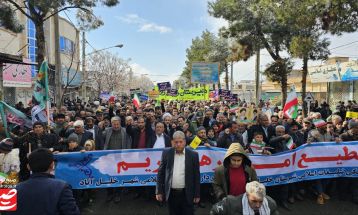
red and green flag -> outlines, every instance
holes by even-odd
[[[293,86],[287,96],[286,104],[285,105],[283,111],[285,116],[289,118],[296,119],[298,115],[298,101],[296,92],[294,86]]]

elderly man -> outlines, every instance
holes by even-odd
[[[190,215],[194,214],[194,210],[193,203],[198,203],[200,200],[200,174],[199,157],[197,152],[193,151],[189,148],[186,148],[185,134],[181,131],[178,131],[174,133],[172,142],[173,148],[165,149],[162,154],[161,162],[157,177],[156,198],[159,202],[168,201],[169,215]]]
[[[131,137],[126,133],[126,129],[122,127],[121,126],[121,121],[120,117],[116,116],[111,118],[111,126],[113,127],[106,128],[102,135],[103,139],[104,146],[104,150],[130,149],[131,147]],[[107,197],[106,201],[109,202],[113,200],[113,198],[115,203],[121,202],[120,201],[120,188],[108,188],[107,191]]]
[[[84,125],[84,124],[83,120],[78,120],[73,123],[73,125],[74,129],[70,129],[67,131],[65,136],[68,138],[72,133],[78,134],[77,135],[79,140],[79,144],[82,148],[83,147],[86,141],[89,140],[93,140],[93,134],[89,131],[85,130]]]
[[[274,200],[270,197],[266,195],[266,190],[264,185],[256,181],[246,184],[246,193],[241,195],[237,197],[233,196],[229,196],[214,205],[210,213],[212,215],[278,215],[277,205]]]

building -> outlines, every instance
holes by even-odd
[[[248,102],[255,102],[255,81],[253,80],[241,80],[234,85],[232,92],[234,94],[238,94],[238,98],[239,98]]]
[[[25,28],[22,32],[17,34],[5,29],[0,26],[0,55],[5,56],[20,57],[21,62],[13,62],[18,69],[19,67],[18,63],[23,63],[34,64],[30,66],[22,66],[21,70],[28,75],[31,74],[31,84],[25,83],[25,82],[21,84],[15,83],[9,85],[8,82],[4,82],[5,85],[1,88],[2,95],[4,95],[4,100],[11,104],[14,104],[21,101],[26,105],[31,99],[33,89],[32,84],[37,73],[36,60],[37,49],[36,44],[36,32],[35,25],[27,17],[17,10],[16,10],[18,20],[23,24]],[[72,98],[78,96],[78,92],[77,88],[81,85],[82,81],[80,68],[79,31],[74,25],[64,18],[60,17],[59,20],[60,45],[62,72],[62,87],[67,88],[68,96]],[[44,26],[45,32],[46,49],[49,66],[48,75],[49,73],[50,97],[52,101],[54,99],[55,77],[55,52],[54,17],[52,17],[46,21]],[[0,68],[1,72],[1,80],[3,75],[11,65],[7,64],[3,64],[3,68]],[[10,63],[12,62],[0,61],[0,63]],[[67,80],[71,80],[68,84]]]
[[[331,57],[322,65],[308,68],[309,73],[312,80],[316,85],[322,83],[327,84],[328,88],[328,95],[327,99],[331,106],[336,105],[339,101],[358,100],[358,60],[353,60],[347,57]]]
[[[269,100],[273,103],[276,104],[280,103],[282,98],[281,93],[281,84],[274,82],[272,82],[267,79],[262,82],[262,87],[261,85],[262,91],[261,98],[266,101]],[[309,75],[307,76],[306,87],[306,92],[311,92],[314,97],[314,99],[319,101],[319,102],[327,99],[327,83],[312,83]],[[302,88],[302,71],[300,70],[293,70],[288,76],[288,90],[290,90],[290,87],[294,85],[297,93],[298,99],[301,104],[302,100],[301,96]]]

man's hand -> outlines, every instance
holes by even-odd
[[[343,141],[338,137],[336,137],[335,140],[336,143],[341,143]]]
[[[193,202],[196,204],[200,202],[200,198],[194,198]]]
[[[156,196],[156,200],[160,202],[164,201],[163,200],[163,195],[161,194],[157,194]]]
[[[208,143],[204,143],[204,146],[209,147],[210,147],[212,146]]]
[[[291,138],[290,135],[286,134],[282,136],[285,140],[286,138],[286,140]]]

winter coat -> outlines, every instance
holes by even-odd
[[[233,196],[229,196],[225,198],[221,201],[215,204],[212,208],[210,212],[210,215],[245,215],[247,214],[243,214],[243,208],[242,201],[243,195],[241,195],[237,197]],[[278,213],[276,202],[270,197],[268,196],[264,197],[267,199],[269,208],[270,208],[270,214],[273,215],[279,215],[279,211]]]
[[[230,156],[234,154],[239,154],[243,156],[244,158],[242,164],[243,165],[246,179],[246,183],[248,183],[252,181],[256,181],[258,180],[256,172],[251,166],[251,160],[250,160],[242,146],[238,143],[233,143],[229,148],[226,153],[223,164],[219,166],[215,169],[213,182],[212,184],[214,191],[215,195],[219,200],[223,198],[224,197],[228,196],[230,187],[230,178],[229,174],[230,162]]]

